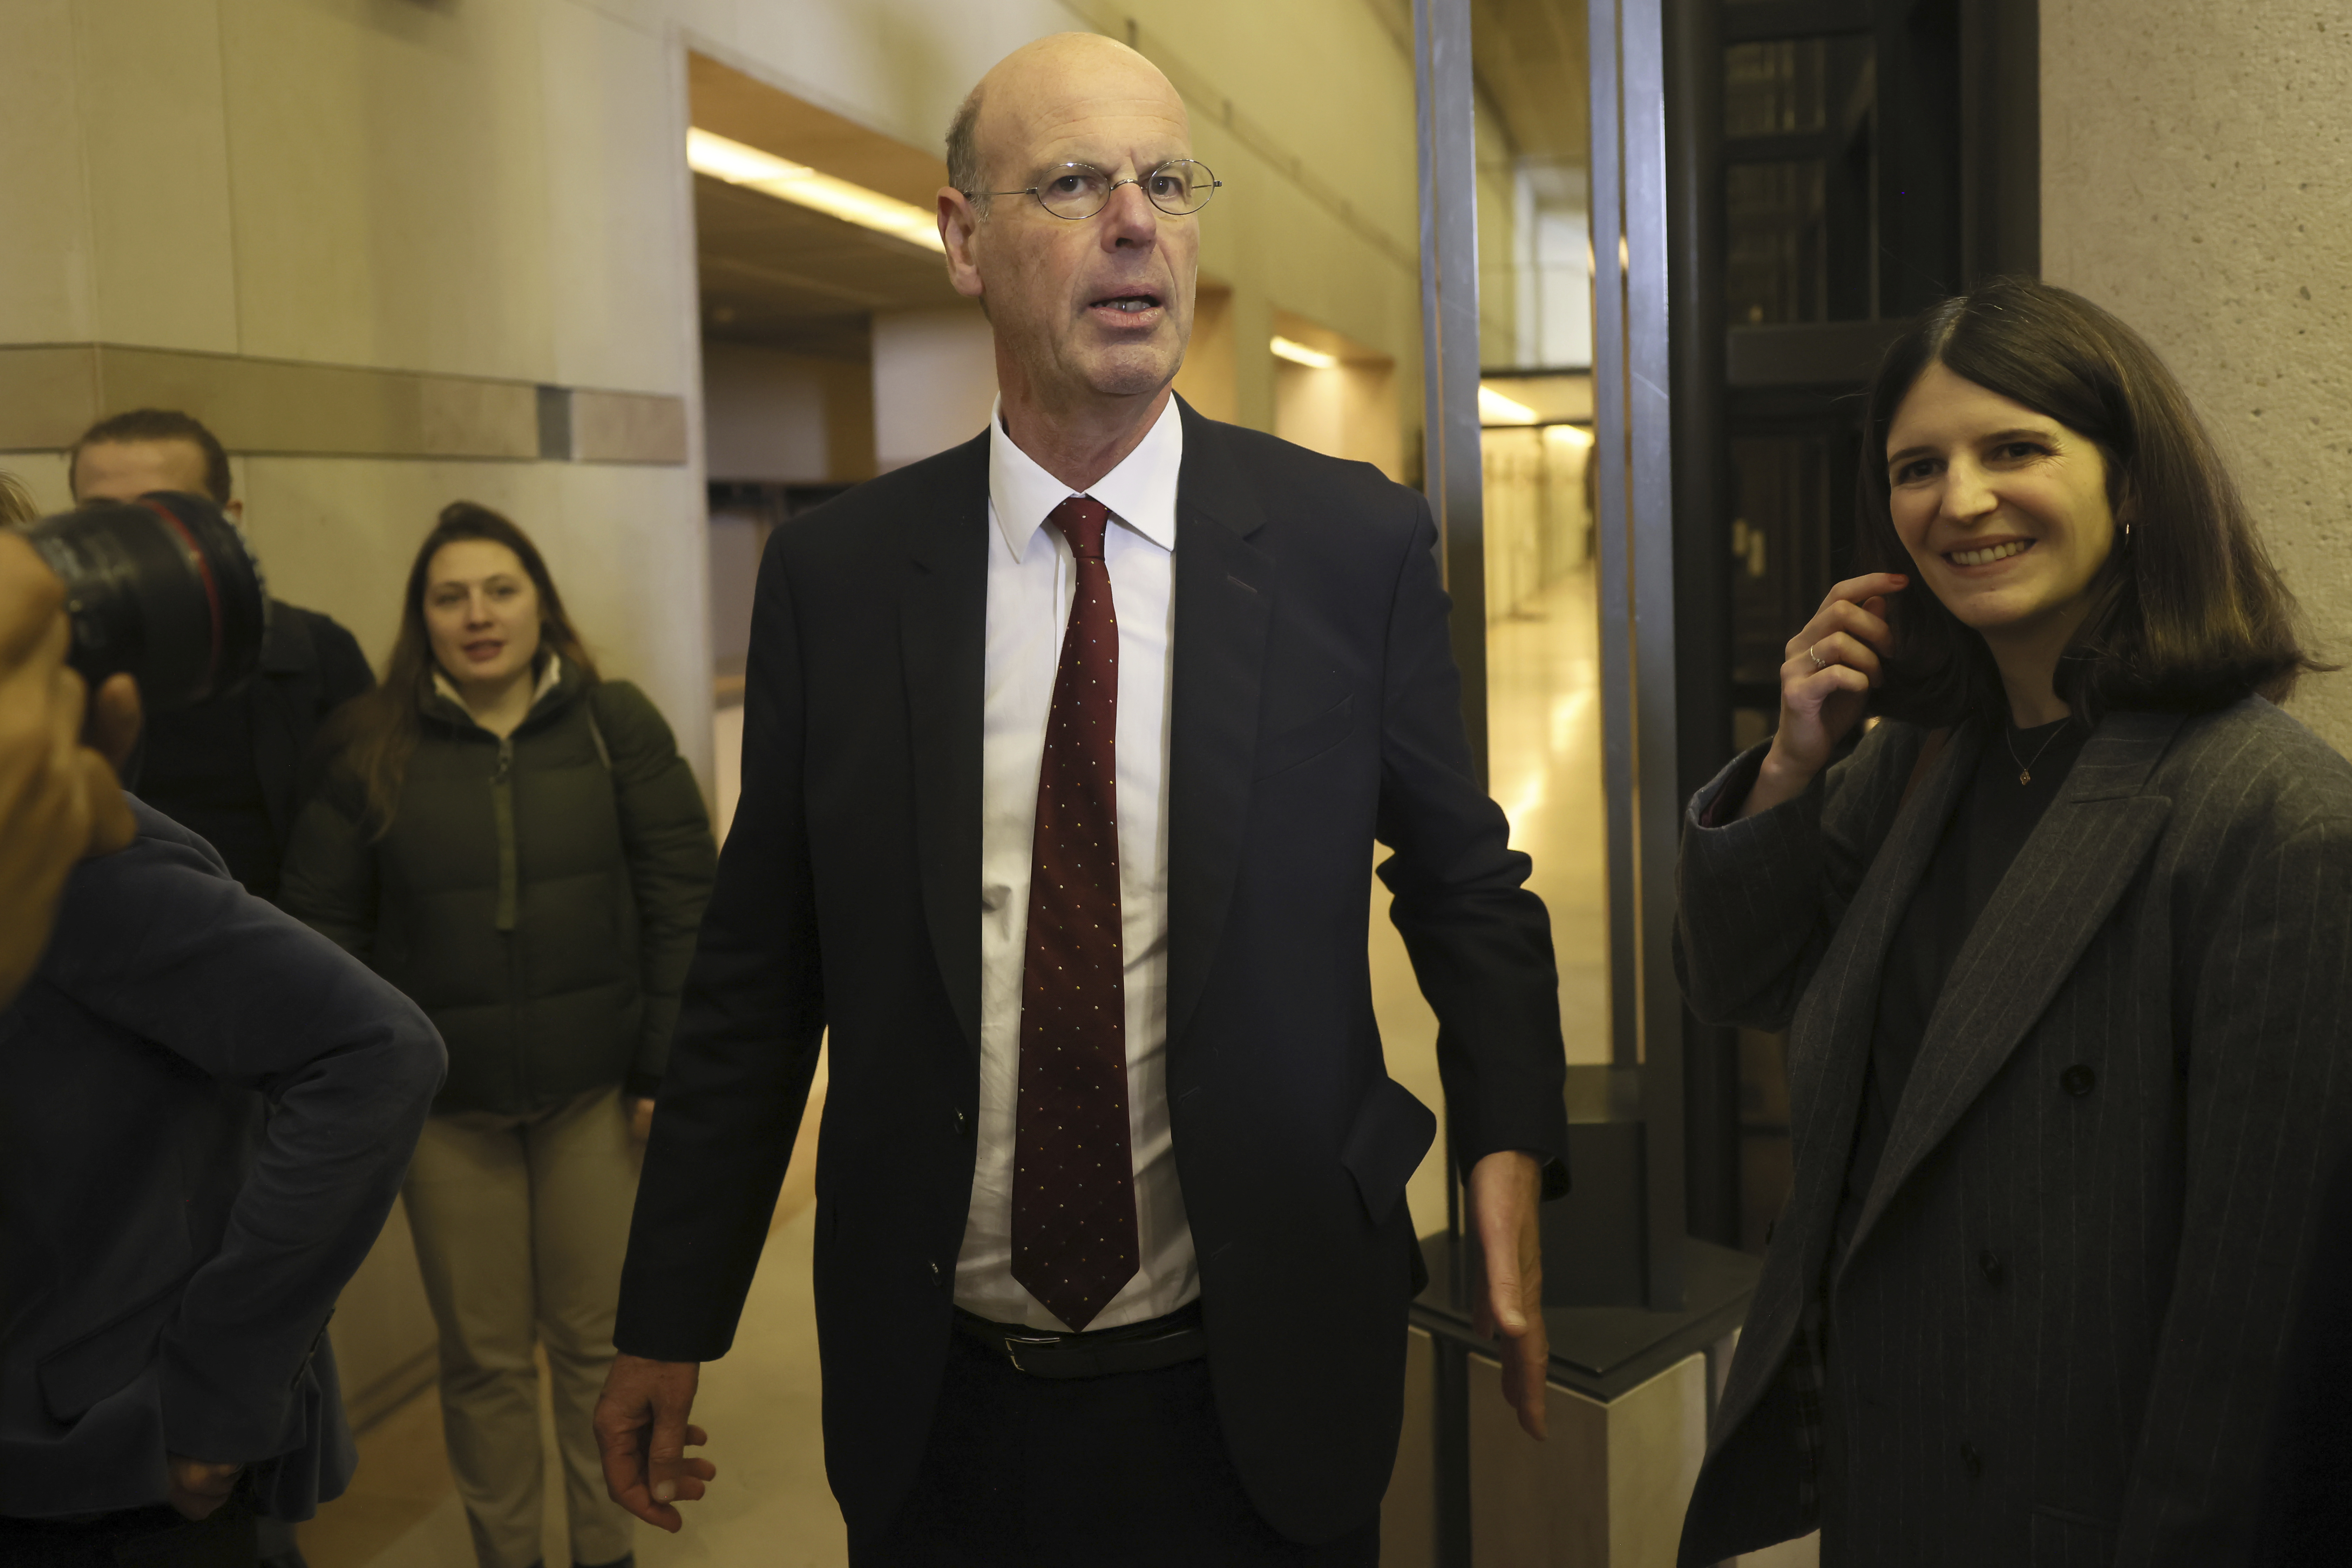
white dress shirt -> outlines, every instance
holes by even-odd
[[[1041,759],[1075,577],[1072,551],[1046,517],[1073,492],[1017,447],[1004,431],[1000,410],[992,414],[982,810],[982,1046],[976,1164],[969,1217],[956,1270],[956,1304],[992,1321],[1059,1331],[1069,1329],[1011,1276],[1011,1237],[1022,991]],[[1168,904],[1167,763],[1177,482],[1182,450],[1181,421],[1173,397],[1141,444],[1087,492],[1111,511],[1104,549],[1119,635],[1116,765],[1128,1094],[1140,1268],[1087,1327],[1091,1332],[1171,1313],[1198,1296],[1197,1265],[1173,1156],[1166,1087]]]

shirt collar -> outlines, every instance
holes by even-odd
[[[1171,394],[1160,416],[1140,443],[1118,466],[1086,492],[1106,506],[1116,519],[1162,549],[1173,551],[1176,532],[1176,498],[1182,455],[1182,424],[1176,399]],[[1053,510],[1074,493],[1016,446],[1003,428],[1000,396],[992,408],[990,422],[990,496],[995,519],[1015,562],[1023,560],[1026,547]]]
[[[535,683],[531,705],[533,709],[559,682],[562,668],[559,657],[551,647],[545,650],[543,666]],[[448,700],[470,716],[471,712],[453,682],[436,663],[433,668],[433,680],[436,692]]]

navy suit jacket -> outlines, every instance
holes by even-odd
[[[140,837],[129,849],[81,864],[69,879],[53,940],[35,977],[0,1019],[0,1517],[55,1517],[163,1502],[167,1453],[256,1465],[259,1502],[278,1518],[303,1519],[347,1480],[352,1458],[322,1331],[338,1294],[371,1247],[396,1193],[446,1062],[438,1035],[414,1005],[327,939],[242,889],[203,839],[134,800]]]
[[[1521,1148],[1555,1160],[1564,1146],[1563,1058],[1549,919],[1470,765],[1426,506],[1379,474],[1184,410],[1175,572],[1170,770],[1169,1088],[1176,1161],[1200,1264],[1210,1372],[1231,1455],[1259,1510],[1287,1536],[1322,1541],[1367,1522],[1389,1479],[1401,1423],[1406,1316],[1419,1260],[1402,1188],[1434,1135],[1434,1118],[1385,1073],[1369,982],[1367,875],[1377,838],[1396,852],[1381,868],[1420,982],[1434,1008],[1456,1160]],[[817,1184],[816,1284],[829,1475],[855,1540],[886,1531],[916,1476],[951,1336],[953,1270],[969,1209],[980,1060],[982,755],[988,437],[875,480],[778,530],[761,562],[747,685],[743,791],[692,969],[637,1204],[615,1342],[632,1354],[704,1362],[728,1351],[804,1107],[821,1033],[832,1040]]]

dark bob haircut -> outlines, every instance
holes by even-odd
[[[2131,524],[2093,585],[2094,607],[2057,668],[2056,692],[2088,724],[2113,709],[2208,711],[2253,694],[2282,700],[2304,671],[2321,669],[2298,642],[2296,605],[2262,546],[2237,487],[2182,387],[2148,344],[2117,318],[2074,293],[2036,280],[2004,277],[1932,308],[1888,348],[1870,389],[1857,501],[1859,568],[1918,574],[1892,522],[1886,447],[1897,410],[1919,377],[1934,364],[2053,420],[2095,444],[2105,463],[2108,500],[2119,524]],[[1988,646],[1922,585],[1892,600],[1889,617],[1895,644],[1873,710],[1890,718],[1946,726],[1970,713],[2005,717],[2007,699]]]

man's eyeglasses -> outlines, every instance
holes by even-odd
[[[1057,164],[1047,171],[1037,184],[1017,190],[962,193],[970,197],[1030,195],[1054,216],[1069,220],[1085,220],[1102,211],[1120,185],[1138,184],[1156,208],[1171,216],[1184,216],[1200,211],[1221,184],[1206,165],[1192,160],[1174,160],[1158,166],[1146,175],[1119,180],[1091,165],[1078,163]]]

